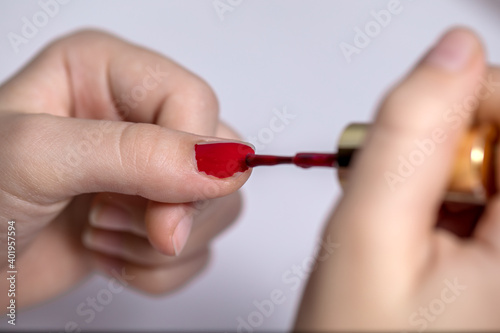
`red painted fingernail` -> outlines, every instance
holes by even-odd
[[[195,144],[195,152],[198,169],[199,172],[203,172],[209,175],[219,178],[225,178],[233,176],[236,172],[245,172],[248,168],[245,160],[247,155],[254,153],[254,149],[247,145],[233,142],[215,143],[208,143]]]

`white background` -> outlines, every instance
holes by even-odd
[[[60,12],[16,53],[7,39],[8,32],[21,33],[23,15],[30,19],[41,8],[37,1],[0,1],[0,80],[4,81],[18,70],[45,45],[56,37],[81,28],[92,27],[106,30],[169,56],[198,74],[211,84],[220,100],[222,118],[238,129],[245,139],[258,136],[274,117],[273,110],[285,108],[297,117],[259,152],[285,154],[303,150],[332,151],[343,126],[352,121],[369,121],[383,95],[421,56],[430,45],[449,27],[457,24],[471,27],[484,38],[491,63],[500,60],[500,1],[419,1],[401,0],[402,11],[348,64],[339,47],[340,42],[353,43],[355,26],[362,28],[372,19],[370,12],[386,8],[389,0],[376,1],[244,0],[221,20],[214,8],[211,0],[139,1],[90,1],[74,0],[60,7]],[[281,289],[287,298],[259,328],[265,330],[291,328],[301,291],[292,289],[281,277],[286,271],[310,257],[325,218],[341,192],[334,171],[325,169],[304,170],[288,166],[270,168],[257,168],[244,188],[245,208],[237,223],[214,242],[212,262],[204,273],[180,291],[152,299],[129,289],[114,296],[113,301],[88,325],[76,312],[77,306],[89,296],[94,297],[107,284],[104,277],[94,276],[67,294],[19,314],[17,328],[63,329],[67,321],[75,321],[84,329],[155,329],[236,330],[238,317],[246,318],[255,308],[252,302],[267,299],[273,289]],[[4,318],[0,318],[0,328],[11,329]]]

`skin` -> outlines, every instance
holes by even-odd
[[[198,274],[208,263],[210,241],[233,222],[239,212],[241,199],[237,191],[250,175],[250,170],[222,180],[197,172],[193,145],[198,142],[237,138],[236,134],[218,121],[218,104],[214,93],[204,81],[172,61],[160,55],[101,32],[83,31],[63,38],[51,44],[20,72],[0,87],[0,149],[2,156],[0,166],[0,279],[3,309],[7,304],[7,220],[15,220],[17,284],[16,304],[19,308],[49,299],[69,289],[97,268],[107,274],[126,272],[128,285],[150,294],[161,294],[178,288]],[[122,214],[109,215],[110,207],[119,207]],[[140,89],[148,95],[142,98]],[[176,229],[182,219],[184,225]]]
[[[500,326],[498,311],[500,307],[500,195],[495,195],[489,199],[482,215],[481,209],[441,205],[458,141],[472,120],[488,121],[500,126],[500,88],[500,69],[486,67],[484,51],[478,38],[471,32],[464,29],[455,29],[448,33],[386,97],[377,115],[365,147],[356,159],[349,185],[325,227],[324,236],[339,244],[338,249],[329,254],[324,251],[319,256],[327,255],[326,259],[318,262],[305,290],[295,326],[296,330],[304,331],[361,330],[397,331],[452,330],[498,330]],[[415,172],[392,190],[385,179],[385,172],[397,170],[399,164],[398,155],[406,156],[416,149],[414,141],[429,138],[432,129],[440,127],[448,139],[436,145],[434,153],[428,156]],[[461,103],[471,96],[475,96],[481,78],[490,76],[497,85],[486,99],[482,97],[478,108],[454,126],[443,118],[444,112],[455,103]],[[472,225],[478,221],[469,237],[459,237],[448,229],[453,225]],[[457,283],[461,289],[453,291],[446,282]],[[448,228],[435,228],[438,222]],[[500,161],[497,153],[497,170]]]

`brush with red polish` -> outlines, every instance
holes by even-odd
[[[219,142],[215,143],[207,142],[205,143],[197,144],[195,148],[198,170],[207,174],[220,178],[227,178],[238,172],[243,172],[251,168],[258,166],[270,166],[282,164],[293,164],[302,168],[317,167],[335,167],[337,160],[337,154],[323,153],[299,153],[293,156],[257,155],[254,151],[252,147],[241,143],[231,142]]]
[[[341,186],[345,184],[348,177],[350,164],[356,152],[364,143],[369,126],[365,124],[354,123],[349,125],[342,133],[339,141],[337,153],[299,153],[293,156],[258,155],[251,146],[242,143],[232,142],[203,142],[195,145],[195,152],[198,171],[219,178],[227,178],[257,166],[268,166],[284,164],[293,164],[302,168],[319,167],[335,167],[338,171],[338,176]],[[449,181],[448,190],[444,199],[449,202],[476,204],[484,204],[488,198],[497,193],[494,161],[497,156],[495,148],[498,142],[498,131],[496,127],[487,123],[473,125],[460,141]],[[416,148],[407,156],[400,156],[399,163],[396,170],[387,170],[383,176],[391,190],[403,182],[408,175],[402,171],[414,170],[435,150],[439,143],[443,142],[442,133],[434,131],[430,138],[422,140],[415,140]]]

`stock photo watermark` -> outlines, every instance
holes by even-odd
[[[25,16],[21,16],[21,26],[17,33],[12,31],[7,34],[7,38],[14,52],[17,53],[20,51],[20,47],[27,44],[37,36],[41,29],[42,29],[54,18],[60,13],[61,6],[70,2],[72,0],[39,0],[38,3],[39,10],[29,17]]]
[[[9,220],[7,223],[7,260],[8,264],[7,269],[7,277],[8,285],[7,296],[9,300],[8,304],[7,309],[8,324],[16,326],[16,283],[17,277],[16,254],[16,222],[13,220]]]
[[[459,283],[458,278],[455,277],[453,282],[447,279],[443,281],[445,286],[441,291],[439,296],[431,300],[426,306],[422,306],[416,311],[411,314],[409,318],[409,324],[413,327],[418,328],[418,332],[422,332],[428,328],[430,323],[435,322],[438,317],[444,313],[448,305],[449,305],[456,301],[467,288],[467,286]]]
[[[98,313],[104,312],[105,307],[111,304],[114,298],[114,296],[124,291],[130,281],[134,280],[136,276],[128,275],[123,267],[120,273],[115,270],[112,271],[113,278],[110,278],[105,288],[100,289],[95,295],[95,297],[88,296],[85,300],[78,304],[75,311],[78,316],[81,317],[86,324],[92,323],[95,319]],[[82,332],[80,327],[82,324],[75,321],[69,321],[64,325],[65,332]]]
[[[374,10],[370,11],[370,17],[373,18],[364,24],[363,28],[357,26],[353,27],[354,35],[352,42],[341,41],[338,45],[347,63],[351,63],[353,55],[359,55],[362,51],[362,50],[369,46],[372,41],[380,35],[383,30],[389,26],[395,16],[399,15],[403,12],[404,8],[400,0],[390,0],[386,5],[386,9]],[[413,0],[406,0],[409,1]]]
[[[279,305],[284,304],[287,300],[287,294],[294,293],[300,288],[302,281],[306,280],[310,273],[316,269],[316,263],[326,261],[341,245],[331,241],[330,236],[325,239],[321,239],[317,244],[314,254],[303,259],[299,264],[295,264],[282,273],[281,283],[287,287],[281,288],[275,288],[269,293],[269,297],[262,300],[255,300],[252,302],[254,310],[243,316],[236,317],[237,325],[236,331],[240,333],[245,332],[250,333],[256,331],[262,326],[266,319],[271,317]]]
[[[226,15],[227,15],[232,12],[242,4],[244,0],[213,0],[212,3],[214,9],[216,13],[221,21],[224,21]]]
[[[269,121],[268,126],[260,129],[256,135],[248,136],[247,141],[252,143],[257,150],[261,151],[265,149],[267,145],[271,143],[275,138],[276,135],[284,131],[288,125],[290,125],[292,121],[296,119],[297,115],[292,113],[288,111],[287,106],[283,106],[281,110],[277,108],[273,108],[272,113],[273,115]]]
[[[396,171],[386,171],[384,174],[385,179],[392,193],[397,189],[397,185],[405,183],[407,179],[415,173],[418,167],[422,166],[429,157],[433,155],[438,145],[446,141],[448,137],[442,128],[436,127],[431,132],[430,137],[419,140],[414,140],[415,148],[409,152],[406,156],[398,155],[398,166]],[[494,81],[493,75],[489,74],[487,79],[481,77],[473,95],[466,96],[461,102],[454,104],[443,112],[443,119],[445,123],[449,124],[452,129],[458,128],[464,121],[468,120],[479,105],[480,101],[488,99],[500,84],[500,81]]]

